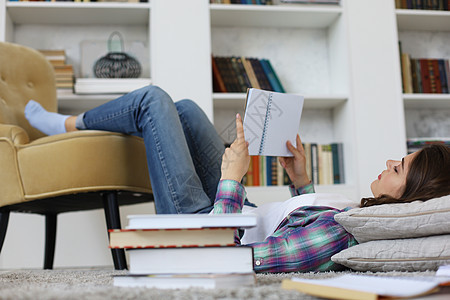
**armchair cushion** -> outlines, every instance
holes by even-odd
[[[10,125],[0,124],[0,137],[4,137],[10,140],[15,145],[25,144],[29,142],[29,138],[27,132],[26,134],[25,130],[20,127],[14,125]]]
[[[124,190],[145,193],[151,193],[149,178],[145,155],[145,148],[141,138],[103,131],[80,131],[41,138],[30,143],[15,147],[11,145],[7,160],[16,161],[17,165],[17,171],[20,175],[24,195],[22,201],[28,201],[59,196],[63,195],[103,190]],[[8,197],[0,199],[0,207],[18,202]]]

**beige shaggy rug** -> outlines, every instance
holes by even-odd
[[[258,274],[256,286],[250,287],[238,287],[231,289],[224,289],[208,290],[202,289],[168,290],[141,288],[124,288],[114,287],[112,283],[112,275],[126,274],[126,271],[116,271],[109,269],[67,269],[45,270],[22,270],[0,271],[0,299],[112,299],[207,299],[314,299],[318,299],[295,291],[287,291],[280,288],[282,279],[295,276],[305,278],[327,278],[349,272],[336,273],[332,272],[322,273],[291,273],[269,274]],[[435,272],[428,272],[404,273],[398,272],[378,273],[374,275],[401,276],[434,276]],[[450,299],[450,288],[445,288],[438,294],[431,295],[419,299]]]

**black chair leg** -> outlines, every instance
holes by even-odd
[[[5,212],[0,212],[0,254],[1,252],[6,235],[6,233],[8,225],[10,213],[9,211],[3,211]]]
[[[57,214],[46,214],[45,217],[45,222],[46,226],[45,233],[45,244],[44,265],[44,269],[53,269],[54,258],[55,250],[56,238],[57,218]]]
[[[107,229],[121,229],[120,215],[117,196],[117,192],[105,192],[103,195],[103,201],[106,221],[107,225]],[[127,269],[127,265],[126,260],[125,253],[124,249],[111,249],[115,270],[122,270]]]

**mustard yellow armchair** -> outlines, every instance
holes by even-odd
[[[120,222],[118,205],[153,201],[143,140],[136,137],[101,131],[83,131],[47,136],[30,126],[24,115],[24,107],[31,98],[50,111],[57,111],[57,101],[54,74],[52,66],[38,51],[12,43],[0,43],[0,252],[5,238],[10,212],[38,213],[46,217],[46,232],[44,268],[50,270],[53,266],[56,232],[57,214],[66,212],[104,208],[108,229],[120,228]],[[116,269],[126,269],[126,261],[123,249],[112,249],[114,265]]]

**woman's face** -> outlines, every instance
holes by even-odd
[[[400,161],[388,160],[386,163],[387,169],[382,172],[378,177],[377,180],[373,181],[371,185],[371,189],[374,196],[377,197],[383,194],[388,195],[395,198],[399,198],[403,195],[405,188],[406,183],[406,179],[410,164],[416,154],[417,153],[413,153],[406,156]]]

